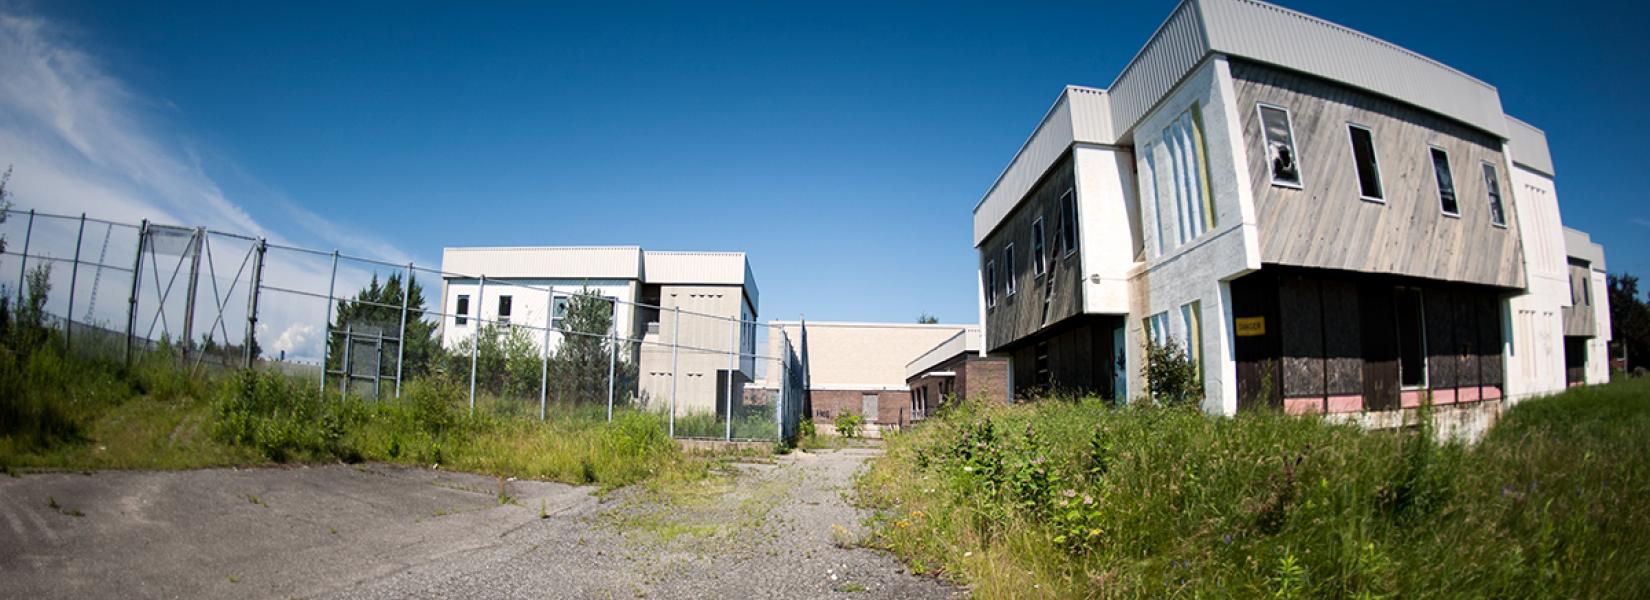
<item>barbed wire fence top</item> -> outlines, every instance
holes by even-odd
[[[468,410],[506,417],[614,419],[616,413],[633,411],[665,416],[672,437],[732,440],[782,440],[795,436],[803,412],[802,363],[786,333],[738,310],[746,302],[738,286],[685,286],[648,303],[632,295],[644,283],[557,278],[503,279],[277,243],[248,235],[149,222],[125,223],[86,216],[6,208],[0,228],[0,297],[18,307],[37,295],[50,324],[61,330],[69,351],[127,361],[151,354],[170,355],[193,371],[269,368],[312,381],[322,393],[363,401],[400,397],[415,382],[462,387]]]

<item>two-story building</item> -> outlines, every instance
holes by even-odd
[[[1564,389],[1567,356],[1601,374],[1602,352],[1568,352],[1564,335],[1589,331],[1568,322],[1578,303],[1564,289],[1571,269],[1553,183],[1554,171],[1542,132],[1503,113],[1497,89],[1458,70],[1363,33],[1257,0],[1188,0],[1180,4],[1108,88],[1067,87],[974,210],[973,242],[978,251],[981,313],[988,353],[1011,357],[1011,384],[1018,394],[1045,388],[1082,389],[1124,399],[1141,395],[1143,350],[1148,340],[1179,345],[1200,368],[1206,411],[1228,415],[1246,407],[1273,406],[1293,412],[1352,413],[1520,397]],[[1602,270],[1602,249],[1593,246],[1582,259],[1594,275]],[[1590,276],[1588,288],[1601,293],[1602,277]]]
[[[556,349],[568,332],[562,323],[570,297],[589,292],[609,299],[614,307],[612,335],[619,341],[624,360],[636,361],[639,378],[637,396],[659,409],[674,395],[678,413],[722,411],[728,397],[742,398],[742,387],[754,379],[759,292],[745,253],[649,251],[633,246],[607,247],[561,247],[445,248],[443,255],[442,323],[439,331],[444,345],[450,348],[475,335],[481,325],[525,325],[534,329],[533,342]]]

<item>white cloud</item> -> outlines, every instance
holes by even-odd
[[[85,213],[93,217],[131,224],[146,219],[268,238],[271,243],[295,245],[285,233],[341,248],[344,252],[399,263],[408,261],[408,254],[381,237],[337,223],[287,200],[276,190],[262,190],[276,210],[296,224],[297,231],[281,232],[266,227],[230,198],[204,168],[192,142],[164,134],[150,110],[171,114],[170,105],[141,97],[112,75],[60,28],[40,17],[16,13],[0,4],[0,116],[0,169],[12,164],[15,173],[8,187],[18,208],[65,214]],[[232,296],[227,291],[245,257],[248,244],[214,236],[212,259],[201,268],[204,275],[197,301],[207,316],[196,321],[197,336],[210,329],[238,340],[245,330],[245,274]],[[279,331],[273,342],[261,334],[261,342],[274,353],[285,349],[289,357],[313,359],[320,355],[325,301],[267,290],[260,304],[260,332]],[[325,294],[329,286],[330,261],[320,256],[272,252],[264,271],[265,281],[281,287]],[[137,333],[160,335],[160,321],[177,337],[181,318],[181,284],[169,295],[164,316],[153,313],[174,269],[162,256],[141,281],[140,304],[152,308],[140,314]],[[130,279],[121,272],[99,273],[94,321],[123,324]],[[369,278],[368,265],[345,264],[338,267],[338,296],[348,295]],[[36,228],[36,248],[57,244],[73,249],[73,232],[63,224]],[[111,241],[108,263],[130,265],[133,241]],[[97,252],[101,231],[89,227],[85,252]],[[19,227],[15,219],[4,227],[15,234]],[[219,301],[224,307],[221,323],[217,318]],[[66,289],[67,278],[53,288]]]

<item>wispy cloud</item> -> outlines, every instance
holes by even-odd
[[[57,213],[80,213],[120,222],[151,221],[190,225],[267,238],[272,242],[294,245],[293,238],[387,261],[406,262],[409,255],[385,239],[326,218],[266,188],[275,216],[287,218],[296,227],[290,231],[272,231],[231,198],[207,171],[192,142],[167,133],[154,116],[176,110],[167,103],[144,98],[106,71],[95,57],[81,49],[74,38],[48,20],[0,5],[0,70],[0,169],[10,164],[16,171],[9,187],[19,208],[34,208]],[[289,356],[318,357],[323,303],[315,299],[312,306],[290,301],[268,302],[261,311],[260,338],[268,349],[286,351]],[[328,289],[329,267],[321,259],[296,257],[266,266],[266,276],[281,277],[282,285],[319,293]],[[227,287],[245,252],[223,247],[211,260],[220,287]],[[370,275],[364,266],[345,266],[338,271],[338,290],[349,290]],[[220,161],[236,170],[232,159]],[[119,302],[106,302],[114,311]],[[161,287],[162,281],[144,284]]]
[[[1650,228],[1650,219],[1644,218],[1635,218],[1631,219],[1632,223],[1645,227]]]

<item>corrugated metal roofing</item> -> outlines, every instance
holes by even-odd
[[[758,292],[753,273],[743,252],[645,251],[636,246],[586,247],[566,246],[545,246],[541,247],[458,247],[443,249],[442,271],[468,277],[484,275],[491,278],[618,279],[636,280],[648,283],[686,285],[743,285],[753,305],[758,305]]]
[[[1075,140],[1112,145],[1122,138],[1210,54],[1232,55],[1322,77],[1435,112],[1505,139],[1509,137],[1509,120],[1503,113],[1496,88],[1448,66],[1375,37],[1315,17],[1256,0],[1185,0],[1174,9],[1107,90],[1068,87],[974,210],[974,243],[977,247],[1021,200],[1026,192]],[[1529,167],[1551,174],[1550,158],[1543,161],[1531,150]],[[1094,122],[1109,119],[1109,126]]]
[[[1508,143],[1512,159],[1514,163],[1552,178],[1555,172],[1545,134],[1542,130],[1510,116],[1506,116],[1509,127]]]
[[[1109,117],[1109,105],[1104,90],[1069,85],[1061,93],[1031,136],[974,210],[974,242],[976,246],[1003,220],[1051,165],[1067,152],[1074,142],[1109,144],[1114,142]]]
[[[649,284],[684,284],[743,285],[753,305],[758,305],[758,290],[745,253],[737,252],[651,251],[644,251],[642,256],[643,266],[643,279]]]
[[[442,271],[470,276],[483,275],[496,278],[635,279],[640,279],[642,264],[642,250],[635,246],[589,247],[471,247],[443,248]]]
[[[966,352],[976,354],[980,352],[983,342],[980,329],[970,325],[908,363],[906,369],[907,380],[931,370],[940,364]]]

